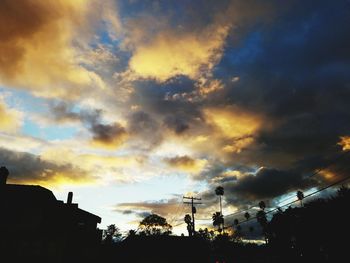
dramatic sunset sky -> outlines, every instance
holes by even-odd
[[[24,184],[38,184],[51,189],[57,198],[65,201],[68,191],[74,191],[73,201],[79,203],[79,207],[102,217],[101,229],[112,222],[123,230],[136,229],[138,223],[147,213],[154,212],[166,217],[171,224],[178,225],[190,210],[182,204],[182,195],[202,196],[203,205],[198,206],[198,219],[208,219],[219,209],[214,190],[218,185],[224,186],[224,214],[247,208],[264,199],[271,207],[297,190],[309,191],[343,177],[349,160],[338,163],[311,177],[313,173],[327,164],[350,146],[350,1],[295,1],[224,0],[220,1],[180,0],[173,1],[161,0],[1,0],[0,5],[0,166],[6,166],[10,171],[9,183]],[[186,233],[185,225],[179,225],[175,232]],[[199,226],[212,222],[203,220],[197,222]]]

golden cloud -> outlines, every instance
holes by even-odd
[[[133,166],[137,164],[137,158],[131,158],[115,156],[105,155],[101,155],[89,153],[78,153],[68,149],[62,148],[54,148],[48,149],[44,152],[43,151],[42,157],[44,160],[53,161],[61,165],[70,163],[74,163],[83,169],[88,170],[92,170],[98,168],[105,168],[107,169],[112,168]]]
[[[16,151],[23,151],[23,147],[25,144],[26,151],[33,152],[41,148],[48,143],[43,140],[36,138],[15,133],[0,133],[0,147],[13,150]]]
[[[214,94],[223,89],[224,89],[224,85],[223,85],[222,81],[221,81],[217,79],[208,79],[204,77],[200,77],[195,85],[196,89],[191,92],[187,92],[175,93],[173,94],[167,93],[165,97],[165,100],[172,101],[178,101],[197,102],[202,100],[208,98],[209,95]]]
[[[207,160],[203,159],[194,159],[186,155],[182,156],[178,156],[171,158],[165,158],[163,159],[166,164],[170,167],[179,170],[191,173],[198,173],[203,170],[206,164],[207,164]]]
[[[220,182],[228,180],[237,180],[241,178],[246,175],[244,173],[238,170],[230,170],[223,172],[217,176],[212,179],[213,182]]]
[[[206,81],[203,85],[199,85],[198,90],[199,88],[199,94],[205,97],[206,96],[209,94],[216,92],[223,89],[224,88],[222,83],[220,80],[214,79],[215,80]]]
[[[88,85],[103,86],[102,80],[93,72],[87,70],[79,65],[78,58],[79,54],[73,43],[79,36],[78,32],[86,32],[88,11],[91,1],[81,0],[72,1],[68,0],[27,0],[19,1],[3,0],[0,6],[0,83],[15,87],[29,89],[38,95],[51,97],[60,96],[71,97],[79,94],[82,88]]]
[[[67,186],[78,185],[78,186],[95,184],[97,182],[97,178],[96,178],[85,171],[80,170],[73,167],[67,170],[63,167],[61,172],[59,168],[56,170],[48,169],[44,169],[41,173],[37,174],[37,178],[28,178],[18,179],[13,182],[19,184],[23,184],[38,185],[50,188],[58,187],[63,186]]]
[[[342,146],[342,150],[345,151],[350,150],[350,136],[344,136],[340,137],[340,143],[339,141],[338,145]]]
[[[8,167],[9,171],[10,171],[9,182],[25,184],[39,184],[45,186],[55,186],[65,184],[84,184],[94,182],[96,178],[94,175],[90,175],[87,171],[83,170],[76,166],[71,164],[57,164],[56,162],[43,159],[40,155],[30,154],[32,153],[9,150],[4,148],[0,148],[0,158],[3,164]]]
[[[319,176],[326,182],[331,183],[329,182],[333,182],[337,179],[338,175],[336,172],[330,169],[324,169],[319,172]]]
[[[213,137],[217,139],[222,140],[224,144],[222,148],[223,152],[234,152],[238,153],[244,148],[253,143],[255,134],[263,124],[263,120],[261,116],[248,112],[243,111],[235,107],[227,107],[223,108],[208,108],[203,110],[205,117],[208,124],[213,127],[214,131]]]
[[[139,43],[135,46],[135,50],[130,60],[129,65],[130,69],[138,76],[144,78],[150,78],[155,79],[161,83],[177,75],[185,75],[192,79],[196,79],[201,75],[203,70],[206,71],[212,69],[214,65],[218,62],[222,55],[224,42],[228,32],[228,28],[216,26],[205,30],[203,32],[195,33],[188,32],[184,33],[175,32],[174,30],[168,30],[160,32],[153,40],[145,43]]]
[[[100,153],[95,153],[77,152],[64,147],[53,147],[45,150],[41,155],[42,159],[49,162],[53,162],[58,165],[63,166],[71,165],[76,167],[83,171],[87,172],[92,176],[98,178],[98,183],[113,182],[129,182],[137,179],[135,174],[133,178],[125,175],[125,171],[135,170],[141,165],[143,160],[142,157],[136,156],[117,156]]]
[[[179,208],[179,200],[175,199],[170,199],[166,201],[168,202],[151,202],[129,203],[121,203],[117,205],[116,204],[115,211],[116,211],[127,214],[128,213],[149,212],[159,214],[163,216],[174,215],[177,211]]]
[[[22,116],[21,112],[17,111],[18,110],[8,108],[4,101],[0,98],[0,131],[3,132],[13,132],[17,131],[20,127],[22,123]]]

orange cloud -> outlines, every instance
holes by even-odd
[[[340,143],[339,141],[338,145],[342,146],[343,151],[350,150],[350,136],[343,136],[341,137],[340,138]]]
[[[88,85],[103,86],[102,80],[93,72],[87,70],[79,65],[78,57],[79,53],[72,43],[79,40],[78,28],[81,36],[87,32],[87,19],[89,7],[92,2],[85,0],[70,1],[66,0],[57,1],[53,0],[27,0],[19,1],[3,0],[0,6],[0,83],[10,86],[32,90],[35,94],[48,97],[61,96],[70,97],[77,96],[83,87]]]
[[[227,180],[237,180],[246,175],[242,172],[238,170],[229,170],[224,172],[223,172],[217,176],[212,179],[213,182],[219,182]]]
[[[128,183],[133,182],[136,180],[141,180],[145,178],[148,171],[146,167],[142,164],[144,160],[142,156],[129,155],[127,156],[116,156],[109,153],[101,152],[96,152],[86,149],[81,149],[77,151],[70,150],[70,148],[66,146],[62,147],[58,146],[49,148],[43,151],[41,155],[42,160],[53,163],[60,166],[73,166],[78,168],[82,171],[84,171],[92,177],[96,179],[95,183],[99,183],[103,184],[108,183]]]
[[[130,60],[129,65],[130,69],[138,76],[144,78],[150,78],[155,79],[161,83],[177,75],[185,75],[190,78],[195,79],[199,77],[203,70],[209,70],[221,59],[224,42],[228,32],[228,28],[216,26],[196,33],[191,32],[181,33],[170,30],[160,32],[153,40],[146,43],[136,43],[134,53]]]
[[[165,100],[174,101],[180,100],[181,101],[193,102],[197,102],[207,98],[212,94],[214,94],[219,91],[225,88],[223,84],[220,80],[216,79],[212,79],[200,78],[196,84],[195,85],[196,89],[191,92],[185,92],[170,94],[166,94],[165,99]]]
[[[245,112],[235,107],[227,107],[225,108],[208,108],[204,110],[204,114],[207,122],[210,125],[214,128],[214,135],[217,139],[221,139],[224,143],[222,150],[225,152],[234,152],[238,153],[244,148],[251,144],[254,140],[254,135],[259,129],[263,123],[262,117],[256,114]]]
[[[203,170],[206,164],[207,164],[207,160],[203,159],[194,159],[186,155],[182,156],[178,156],[171,158],[165,158],[164,161],[167,165],[175,169],[176,169],[187,172],[194,173],[198,173]]]
[[[14,109],[9,109],[5,103],[0,97],[0,131],[5,132],[14,132],[18,130],[22,123],[22,114],[18,111]]]
[[[172,215],[176,213],[178,209],[178,204],[179,200],[175,199],[170,199],[166,201],[168,202],[151,202],[129,203],[121,203],[117,205],[116,204],[115,211],[117,211],[125,214],[132,213],[149,212],[159,214],[165,216],[169,215],[173,214]]]
[[[26,152],[21,152],[9,150],[4,148],[0,148],[0,160],[10,170],[9,182],[13,183],[30,184],[37,184],[45,186],[58,186],[64,184],[86,184],[94,182],[97,178],[93,175],[91,175],[85,170],[83,170],[76,166],[71,164],[58,164],[54,161],[50,161],[43,159],[40,155],[36,155]]]

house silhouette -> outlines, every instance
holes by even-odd
[[[78,204],[72,203],[73,195],[72,191],[68,195],[67,202],[59,201],[50,190],[40,186],[34,185],[27,185],[7,184],[8,170],[4,167],[0,167],[0,246],[1,258],[7,258],[11,262],[33,259],[38,261],[47,262],[70,262],[93,258],[101,241],[102,231],[97,228],[97,224],[101,222],[101,218],[97,216],[79,208]]]

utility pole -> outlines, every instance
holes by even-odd
[[[194,215],[196,212],[196,207],[193,205],[198,204],[203,204],[199,202],[194,202],[194,200],[199,201],[197,200],[201,200],[201,198],[196,198],[192,196],[191,197],[187,197],[183,196],[183,199],[187,199],[191,200],[191,202],[187,202],[185,201],[182,203],[186,204],[190,204],[191,206],[192,218],[193,234],[194,236],[195,232],[195,219]]]

